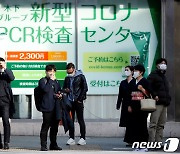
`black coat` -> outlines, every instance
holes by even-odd
[[[15,107],[14,102],[13,95],[10,83],[15,79],[14,75],[12,71],[8,69],[4,69],[6,70],[0,75],[0,80],[3,80],[3,85],[8,98],[10,102],[8,103],[10,103],[9,114],[10,118],[12,118],[14,113],[15,113]]]
[[[146,91],[149,96],[150,92],[150,89],[148,80],[146,78],[142,78],[137,84],[135,81],[135,84],[131,84],[129,88],[132,95],[132,92],[140,92],[145,96],[143,97],[147,98],[138,88],[139,85],[141,85]],[[132,108],[133,112],[147,112],[145,111],[141,111],[141,107],[140,102],[139,100],[132,100],[132,96],[131,95],[130,100],[131,98],[130,105]]]
[[[150,85],[151,92],[153,97],[157,96],[159,97],[159,101],[156,102],[157,105],[161,105],[168,106],[170,104],[171,98],[169,94],[169,89],[168,82],[164,73],[163,74],[160,70],[156,70],[154,71],[148,76],[148,80]]]
[[[72,92],[73,93],[74,101],[79,101],[81,102],[86,99],[86,94],[88,90],[87,82],[86,81],[85,76],[81,73],[77,74],[77,72],[74,77],[69,77],[68,75],[65,79],[63,89],[66,89],[67,88],[71,90],[72,89],[71,93]],[[73,78],[72,87],[71,86],[71,78]]]
[[[147,122],[148,112],[144,111],[141,111],[140,107],[140,101],[136,100],[132,100],[132,97],[130,97],[130,106],[132,107],[132,111],[128,119],[128,127],[126,127],[126,132],[124,141],[128,143],[139,142],[147,142],[148,140],[148,135]],[[149,92],[149,84],[147,79],[143,78],[137,83],[133,84],[131,84],[129,88],[131,93],[134,92],[138,92],[141,90],[138,90],[138,85],[142,85],[144,89],[148,92]]]
[[[135,79],[133,79],[128,83],[127,79],[126,79],[122,81],[121,82],[119,88],[118,100],[117,101],[116,108],[120,108],[120,107],[122,103],[121,112],[120,121],[119,126],[121,127],[125,127],[127,126],[128,114],[129,114],[128,111],[129,100],[128,98],[130,97],[130,93],[129,86],[131,84],[135,84]]]
[[[60,91],[61,91],[61,88],[59,82],[56,80],[53,81],[53,80],[46,78],[41,78],[39,81],[39,86],[43,92],[43,96],[41,96],[42,98],[41,111],[44,112],[49,112],[53,111],[53,110],[55,107],[59,109],[60,105],[56,100],[57,99],[54,94],[55,94]]]

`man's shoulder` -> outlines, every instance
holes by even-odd
[[[79,76],[83,79],[86,79],[84,74],[80,74]]]
[[[3,71],[6,73],[12,72],[12,70],[7,68]]]
[[[159,74],[157,70],[152,71],[149,75],[148,78],[150,77],[154,77],[159,76]]]
[[[47,80],[47,78],[45,77],[43,77],[38,81]]]
[[[47,83],[46,82],[49,80],[45,77],[43,77],[38,81],[42,83],[43,82]]]
[[[79,74],[75,76],[74,77],[74,78],[81,77],[85,77],[84,74]]]
[[[70,78],[69,76],[66,76],[65,79],[66,80]]]

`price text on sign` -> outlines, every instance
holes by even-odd
[[[7,54],[7,60],[10,61],[24,61],[28,60],[35,61],[39,60],[41,61],[56,60],[66,61],[67,59],[67,53],[66,51],[54,52],[46,52],[48,51],[44,52],[18,52],[8,51]]]

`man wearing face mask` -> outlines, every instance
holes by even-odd
[[[80,125],[80,135],[81,133],[80,139],[78,142],[79,145],[84,145],[86,144],[86,140],[85,136],[86,132],[86,128],[84,120],[84,106],[83,102],[86,98],[86,94],[88,90],[88,88],[85,77],[81,71],[75,69],[75,65],[72,63],[68,63],[66,67],[66,68],[68,75],[65,79],[63,88],[66,93],[68,94],[68,98],[71,103],[72,103],[72,107],[70,110],[72,113],[73,123],[74,121],[75,115],[75,111],[76,113],[79,125]],[[67,145],[73,145],[75,144],[74,135],[74,129],[72,126],[69,131],[69,140],[67,141]]]
[[[167,60],[163,58],[161,58],[156,61],[156,63],[157,69],[151,73],[148,77],[148,79],[152,95],[152,96],[156,101],[156,106],[157,110],[152,113],[151,113],[149,129],[149,141],[152,142],[162,142],[163,136],[163,131],[166,120],[167,106],[170,104],[171,98],[169,94],[169,88],[167,79],[165,75],[167,67]]]
[[[46,71],[46,77],[40,79],[39,82],[39,86],[43,93],[43,95],[38,97],[42,97],[41,111],[42,111],[43,122],[41,128],[40,135],[41,147],[41,151],[48,151],[47,144],[47,136],[49,128],[50,128],[50,145],[49,149],[52,150],[62,150],[62,148],[58,146],[57,141],[57,137],[59,122],[60,121],[62,117],[60,117],[61,115],[58,111],[60,112],[60,107],[58,103],[58,99],[62,97],[61,93],[60,95],[61,88],[59,83],[56,79],[55,75],[56,71],[56,69],[55,65],[50,65],[52,64],[48,65],[47,65],[45,69]],[[60,115],[59,117],[57,116]]]
[[[10,86],[11,80],[12,82],[15,78],[12,71],[6,68],[6,63],[4,59],[0,57],[0,115],[2,118],[4,130],[4,148],[2,143],[0,143],[0,148],[9,149],[10,137],[10,127],[9,118],[13,115],[15,111],[14,107],[13,96],[12,91]]]

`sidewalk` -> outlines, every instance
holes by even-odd
[[[126,147],[126,145],[123,141],[123,138],[102,137],[87,137],[86,142],[87,140],[87,145],[83,146],[76,145],[72,146],[67,146],[66,143],[68,139],[68,137],[64,137],[58,136],[57,142],[58,140],[58,145],[62,147],[63,150],[61,151],[51,151],[43,152],[39,151],[40,147],[40,145],[39,136],[12,136],[11,138],[10,149],[5,151],[6,150],[0,150],[0,153],[13,154],[26,153],[24,154],[40,153],[44,153],[49,154],[53,153],[76,154],[82,153],[83,154],[94,154],[94,153],[98,154],[102,154],[107,153],[107,154],[112,153],[125,153],[134,152],[131,147]],[[166,153],[162,151],[156,151],[154,152],[147,152],[150,153],[154,154],[159,153]],[[176,153],[180,153],[180,146],[176,152]],[[77,142],[79,138],[77,136],[76,138],[76,142]],[[49,142],[48,140],[48,144],[49,146]],[[140,152],[143,153],[145,152]]]
[[[119,124],[119,120],[108,119],[106,120],[89,120],[87,119],[85,120],[86,124],[86,128],[87,136],[96,137],[123,137],[125,133],[125,128],[121,127],[120,129]],[[19,136],[20,135],[25,136],[29,135],[30,136],[38,136],[41,128],[42,123],[42,119],[12,119],[11,122],[11,134]],[[180,137],[180,122],[167,122],[165,126],[164,133],[164,137]],[[66,136],[68,135],[64,133],[64,129],[63,126],[60,126],[59,128],[58,135],[61,136]],[[76,121],[75,124],[75,135],[77,136],[81,135],[79,133],[79,125]],[[0,129],[2,132],[3,128],[1,122]]]

